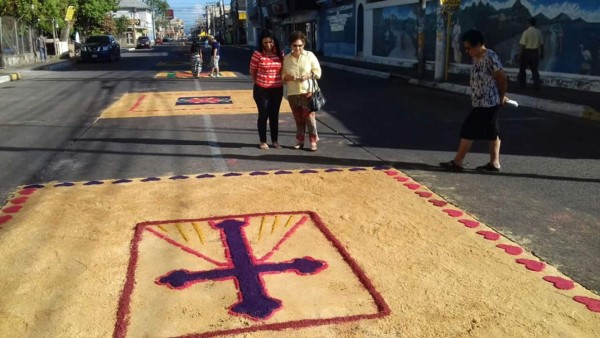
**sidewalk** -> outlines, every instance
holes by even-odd
[[[77,60],[79,58],[63,59],[53,58],[49,58],[49,61],[46,63],[37,62],[35,63],[25,64],[8,68],[4,68],[0,69],[0,83],[14,81],[22,79],[21,72],[25,71],[36,70],[54,70],[62,67],[66,67],[70,65],[72,61]]]
[[[581,91],[566,88],[544,87],[539,91],[535,91],[532,85],[524,89],[520,88],[517,82],[509,81],[508,90],[508,96],[512,99],[518,101],[521,106],[593,120],[600,121],[600,101],[598,93]],[[367,62],[349,59],[321,56],[319,58],[323,66],[346,70],[358,73],[385,78],[393,77],[406,79],[408,83],[454,92],[470,96],[469,79],[468,74],[449,74],[448,82],[435,82],[433,70],[427,70],[423,79],[419,79],[416,69]]]

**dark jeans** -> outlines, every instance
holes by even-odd
[[[533,76],[534,86],[538,90],[540,86],[540,77],[538,69],[539,61],[539,49],[524,49],[520,61],[520,67],[518,76],[519,82],[521,87],[525,87],[526,83],[526,69],[529,67],[531,70]]]
[[[278,142],[278,128],[279,112],[283,94],[283,87],[273,88],[264,88],[254,84],[253,97],[258,109],[258,117],[257,124],[260,142],[265,144],[267,141],[266,131],[267,127],[267,120],[269,120],[269,124],[271,136],[271,140],[273,143]]]

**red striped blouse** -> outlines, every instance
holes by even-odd
[[[252,56],[250,63],[250,70],[252,71],[256,70],[257,72],[255,83],[259,86],[265,88],[273,88],[282,87],[283,83],[281,75],[282,63],[280,57],[274,54],[264,54],[258,51],[255,51]]]

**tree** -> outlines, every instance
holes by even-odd
[[[101,25],[100,29],[100,33],[110,34],[114,34],[116,30],[116,26],[114,18],[110,15],[106,15]]]
[[[76,0],[76,19],[75,28],[82,32],[85,36],[86,35],[102,32],[102,24],[109,13],[114,12],[118,9],[119,0]]]
[[[115,33],[120,39],[123,35],[127,30],[129,26],[129,18],[125,16],[121,16],[114,19],[115,25]]]

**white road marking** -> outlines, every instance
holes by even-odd
[[[203,118],[205,127],[205,134],[211,151],[213,162],[217,171],[222,172],[228,171],[228,167],[223,157],[218,144],[218,140],[216,134],[215,134],[211,116],[208,114],[202,114]],[[199,79],[194,79],[195,87],[197,91],[201,91],[201,85]]]

